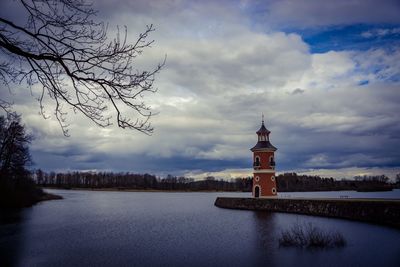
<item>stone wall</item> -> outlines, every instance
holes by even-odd
[[[253,210],[275,212],[281,212],[330,217],[340,218],[370,222],[388,225],[400,228],[400,200],[361,199],[288,199],[238,198],[218,197],[215,202],[215,206],[222,208],[237,209]]]

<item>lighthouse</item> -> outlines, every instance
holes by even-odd
[[[254,170],[253,174],[253,186],[252,190],[254,198],[263,197],[273,197],[277,196],[276,184],[275,177],[275,167],[274,152],[278,149],[272,145],[269,138],[270,132],[264,125],[264,117],[263,115],[261,127],[256,133],[258,137],[258,141],[254,147],[250,149],[253,153],[253,166]]]

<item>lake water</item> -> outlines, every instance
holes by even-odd
[[[64,197],[63,200],[48,201],[24,210],[16,222],[0,226],[0,266],[171,266],[345,266],[400,266],[400,231],[392,228],[370,224],[337,219],[279,213],[274,213],[221,209],[214,206],[214,202],[217,196],[234,196],[249,197],[250,193],[174,193],[152,192],[104,192],[61,190],[48,190]],[[297,222],[304,223],[310,222],[327,231],[336,230],[342,233],[347,241],[347,246],[343,248],[308,250],[304,249],[279,247],[278,241],[281,231],[289,228]],[[321,192],[333,197],[345,195],[368,197],[377,193],[335,192]],[[379,196],[385,198],[400,198],[400,189],[390,192],[380,192]],[[321,198],[320,193],[283,193],[295,197],[312,195]]]

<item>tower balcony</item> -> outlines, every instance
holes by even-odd
[[[275,167],[275,161],[270,161],[270,165],[271,167]]]
[[[254,162],[253,165],[254,170],[255,169],[259,169],[261,167],[260,162]]]

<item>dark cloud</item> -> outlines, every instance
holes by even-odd
[[[400,12],[400,6],[399,1],[395,0],[380,1],[372,0],[358,0],[350,1],[344,0],[330,1],[330,2],[315,0],[300,1],[296,0],[273,0],[269,1],[257,1],[257,3],[249,1],[246,7],[250,13],[257,17],[259,22],[264,24],[270,27],[284,29],[295,29],[311,27],[318,27],[335,25],[358,24],[362,23],[367,24],[380,24],[385,23],[396,24],[400,24],[400,18],[398,15]]]
[[[247,168],[251,163],[251,158],[245,159],[239,159],[229,160],[223,159],[219,160],[211,159],[198,159],[187,157],[172,156],[167,158],[152,156],[146,156],[128,155],[124,156],[118,155],[97,154],[91,155],[85,154],[69,156],[38,151],[33,151],[35,162],[34,167],[48,170],[63,171],[83,170],[110,171],[123,172],[127,171],[132,172],[151,173],[159,175],[165,175],[170,173],[176,175],[183,175],[188,172],[199,171],[204,172],[205,170],[209,172],[218,171],[231,168]]]
[[[301,94],[305,92],[305,90],[298,88],[297,88],[291,92],[292,95],[299,94]]]

